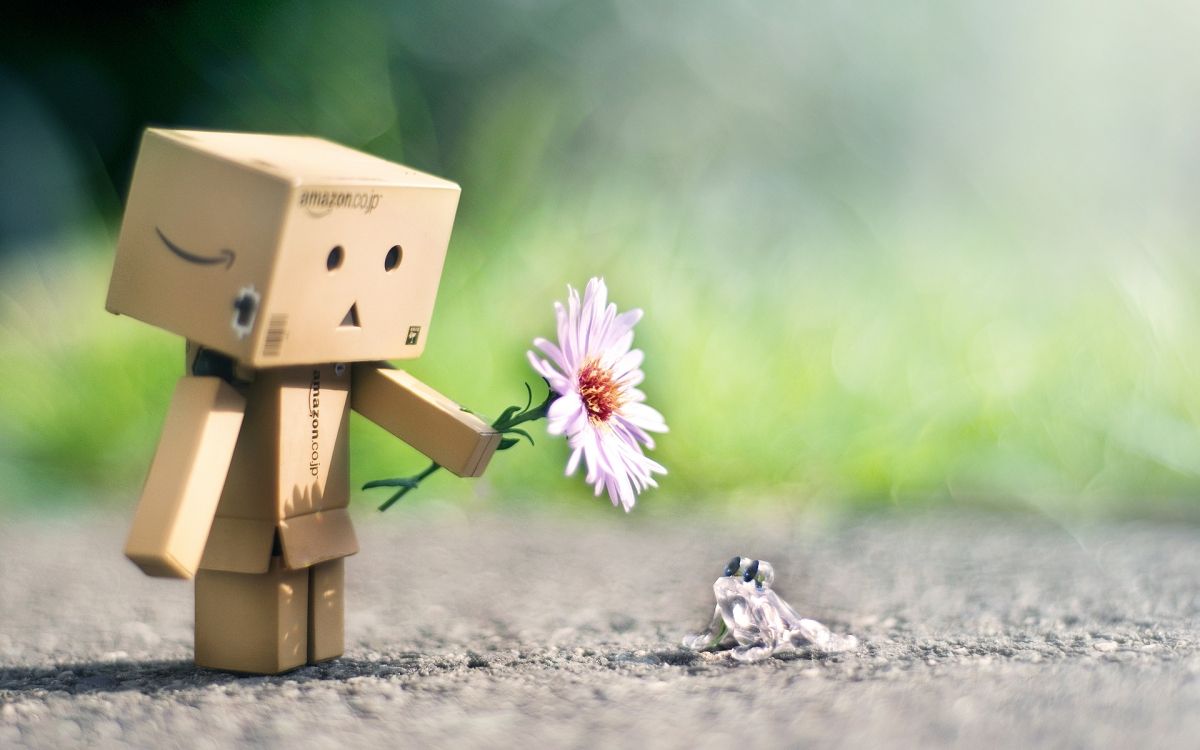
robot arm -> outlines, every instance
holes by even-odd
[[[185,376],[178,382],[170,405],[156,453],[149,471],[126,544],[125,555],[148,575],[159,577],[191,578],[199,566],[226,478],[245,412],[245,399],[220,377]]]
[[[460,477],[477,477],[482,475],[501,440],[501,435],[488,424],[404,371],[394,369],[384,363],[355,363],[352,370],[351,403],[353,409],[418,450],[430,459]]]

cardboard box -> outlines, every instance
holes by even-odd
[[[340,657],[344,650],[344,559],[336,559],[315,565],[309,569],[308,663],[315,663]]]
[[[385,363],[358,363],[353,366],[353,382],[352,395],[354,409],[456,475],[464,477],[480,477],[503,437],[488,424],[404,371],[394,369]]]
[[[200,563],[243,420],[245,399],[221,379],[213,377],[184,377],[178,383],[170,405],[156,453],[150,468],[126,543],[125,554],[147,574],[153,576],[189,578],[194,575]]]
[[[278,674],[305,664],[308,658],[309,570],[287,570],[279,557],[270,560],[268,573],[250,574],[203,570],[197,574],[195,584],[195,662],[199,666],[215,669],[260,674]]]
[[[246,573],[266,572],[277,533],[285,566],[295,569],[357,553],[359,546],[346,508],[349,502],[348,442],[351,374],[348,367],[330,364],[260,370],[247,390],[246,413],[201,565],[207,569]]]
[[[142,140],[122,226],[107,301],[108,311],[128,315],[229,355],[245,366],[257,368],[314,362],[344,362],[417,357],[423,352],[460,192],[457,184],[314,137],[147,129]]]

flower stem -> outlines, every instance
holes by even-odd
[[[523,437],[533,444],[533,438],[517,425],[546,418],[550,406],[559,395],[547,386],[547,394],[544,400],[536,406],[532,406],[532,389],[526,384],[528,398],[524,409],[516,405],[508,407],[490,426],[503,436],[496,451],[508,450],[519,442],[519,437]],[[362,486],[364,490],[379,487],[399,487],[397,491],[379,507],[379,511],[385,511],[411,491],[417,488],[422,481],[442,468],[438,463],[433,462],[420,473],[412,476],[370,481]]]

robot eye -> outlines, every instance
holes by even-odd
[[[330,250],[326,260],[327,270],[332,271],[340,267],[344,259],[344,249],[339,245],[334,247]]]
[[[759,568],[759,560],[754,560],[747,568],[743,574],[743,581],[748,583],[756,578]]]
[[[393,245],[388,251],[385,257],[384,265],[385,271],[389,272],[398,267],[403,258],[403,248],[399,245]]]
[[[740,556],[734,556],[729,562],[725,568],[724,573],[726,577],[735,575],[740,567],[741,561]]]

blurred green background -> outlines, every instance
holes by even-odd
[[[1200,258],[1195,247],[1200,201],[1200,9],[1188,2],[688,2],[492,0],[480,3],[198,2],[10,17],[0,35],[0,361],[9,375],[0,391],[0,507],[72,508],[86,502],[133,503],[182,362],[182,342],[167,333],[103,312],[103,297],[137,141],[146,125],[316,134],[456,180],[464,191],[426,355],[409,369],[476,411],[493,414],[523,395],[529,340],[553,332],[552,302],[593,275],[604,275],[619,306],[646,309],[636,342],[647,352],[645,390],[672,426],[654,454],[671,472],[640,504],[675,512],[784,502],[796,508],[961,503],[1079,514],[1200,516],[1200,380]],[[483,481],[438,477],[405,503],[592,504],[581,478],[563,479],[564,444],[548,438],[500,456]],[[416,472],[421,458],[355,416],[353,481]]]

